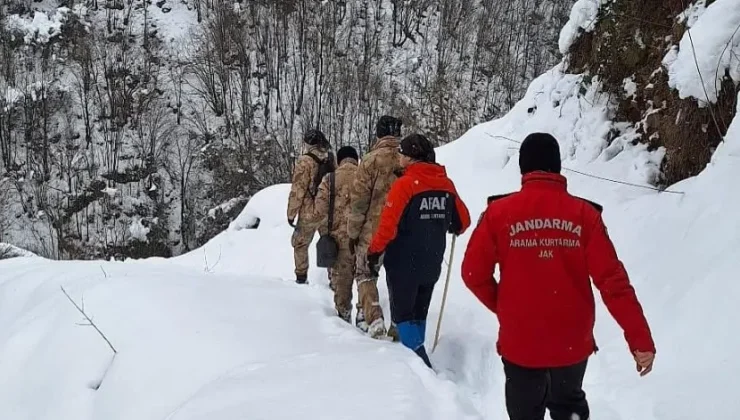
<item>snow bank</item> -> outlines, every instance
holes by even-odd
[[[215,237],[200,249],[172,259],[178,263],[209,273],[227,273],[235,275],[246,273],[289,279],[294,278],[293,269],[293,254],[290,245],[293,228],[288,225],[286,217],[287,203],[290,190],[290,184],[279,184],[264,189],[250,198],[242,212],[230,225],[228,229]],[[309,281],[326,281],[326,273],[311,272]],[[315,261],[314,250],[312,246],[309,250],[310,261]]]
[[[37,257],[37,255],[31,252],[13,245],[6,243],[0,242],[0,260],[22,257]]]
[[[473,418],[460,408],[452,382],[436,379],[417,358],[393,343],[379,343],[363,336],[330,314],[331,299],[326,289],[305,287],[253,276],[205,278],[202,273],[158,261],[135,263],[54,262],[43,260],[14,259],[0,264],[0,418],[22,420],[105,420],[288,419],[426,419]],[[76,303],[84,308],[118,352],[112,362],[113,352],[93,328],[77,325],[84,319],[61,291],[62,285]]]
[[[677,47],[673,47],[664,58],[663,64],[668,70],[670,87],[678,90],[680,98],[696,98],[702,106],[716,102],[723,78],[728,74],[735,82],[740,83],[740,2],[736,0],[717,0],[701,12],[688,12],[689,22],[693,22],[690,29],[685,33]]]
[[[595,28],[600,7],[610,0],[577,0],[572,9],[569,20],[561,31],[559,41],[559,49],[562,54],[566,54],[581,32],[581,31],[590,32]]]
[[[287,225],[287,199],[290,192],[290,184],[279,184],[264,189],[253,196],[248,202],[245,208],[242,212],[230,225],[230,230],[239,230],[252,228],[259,224],[260,226],[275,227],[281,225]],[[279,207],[282,205],[286,207],[284,210]]]

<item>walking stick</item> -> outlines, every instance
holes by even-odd
[[[444,290],[443,295],[440,312],[433,345],[432,352],[436,349],[438,343],[440,331],[441,324],[445,306],[448,290],[452,268],[453,256],[454,258],[455,245],[457,236],[453,235],[451,246],[450,256],[448,262],[448,267]]]

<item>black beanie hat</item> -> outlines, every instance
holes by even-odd
[[[561,173],[560,147],[557,141],[552,135],[545,133],[534,133],[527,136],[521,145],[519,155],[519,164],[522,175],[536,171],[543,171],[553,173]]]
[[[424,136],[420,134],[411,134],[403,139],[400,144],[399,152],[403,155],[411,158],[415,160],[431,163],[435,162],[435,151],[430,141]]]
[[[310,129],[305,133],[303,138],[304,142],[308,144],[313,146],[318,145],[328,145],[328,141],[325,136],[320,130],[316,129]]]
[[[345,159],[349,158],[351,159],[358,160],[359,158],[358,153],[355,148],[349,146],[345,146],[340,148],[337,152],[337,163],[341,163]]]
[[[376,138],[382,138],[388,136],[392,136],[399,137],[401,134],[402,121],[394,117],[385,115],[385,116],[380,117],[376,125]]]

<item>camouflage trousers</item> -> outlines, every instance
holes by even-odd
[[[358,309],[364,312],[365,319],[368,325],[379,319],[383,319],[383,313],[380,304],[378,289],[377,287],[378,277],[371,273],[368,266],[366,250],[361,251],[356,254],[356,262],[355,279],[357,283],[359,299],[358,304]]]
[[[295,229],[291,238],[291,244],[294,250],[295,273],[297,277],[303,277],[307,276],[309,265],[309,258],[308,253],[309,247],[314,237],[317,227],[313,224],[305,222],[299,222]]]
[[[334,299],[335,307],[339,315],[344,315],[346,318],[351,313],[352,307],[353,283],[355,267],[355,259],[351,252],[348,240],[338,239],[339,249],[335,265],[329,270],[330,280],[334,287]]]

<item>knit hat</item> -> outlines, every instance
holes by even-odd
[[[435,152],[433,147],[429,140],[424,136],[420,134],[411,134],[403,139],[400,144],[399,151],[401,154],[415,160],[431,163],[435,162]]]
[[[401,134],[402,121],[394,117],[385,115],[386,116],[381,116],[376,125],[376,138],[382,138],[388,136],[392,136],[399,137]]]
[[[340,148],[337,152],[337,163],[341,163],[345,159],[349,158],[350,159],[358,160],[359,158],[358,153],[355,148],[349,146],[345,146]]]
[[[560,150],[558,142],[552,135],[545,133],[532,133],[526,137],[521,145],[519,153],[519,164],[522,175],[536,171],[543,171],[553,173],[560,173],[561,169]]]
[[[308,144],[313,146],[320,145],[328,145],[328,141],[325,136],[320,130],[316,129],[310,129],[305,133],[303,138],[304,142]]]

